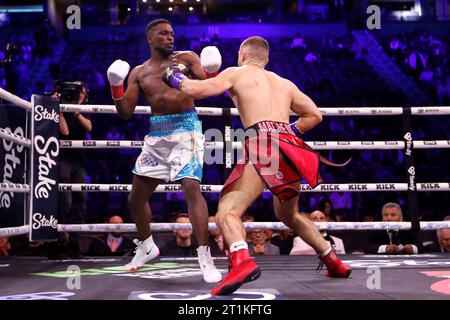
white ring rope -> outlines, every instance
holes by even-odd
[[[364,231],[381,230],[411,230],[411,222],[321,222],[315,224],[319,230],[341,230],[356,231],[360,230]],[[84,232],[89,233],[106,232],[129,233],[138,232],[134,223],[126,223],[124,224],[58,224],[58,232]],[[152,232],[168,232],[176,230],[192,230],[192,225],[189,223],[151,223],[150,225]],[[289,228],[281,222],[245,222],[244,225],[246,230],[260,229],[267,230],[284,230]],[[433,230],[450,228],[450,221],[422,221],[420,224],[420,230]],[[0,236],[10,236],[26,234],[29,232],[29,225],[17,227],[0,228]],[[207,228],[211,231],[219,229],[215,223],[209,223]]]
[[[19,145],[22,145],[28,148],[32,147],[31,146],[31,140],[19,135],[13,133],[3,128],[0,128],[0,138],[13,142]]]
[[[362,107],[358,108],[352,107],[338,107],[336,108],[319,108],[323,115],[330,116],[364,116],[362,115],[372,116],[401,115],[403,112],[403,108],[399,107],[378,107],[374,108],[368,107]],[[60,104],[60,112],[74,112],[97,113],[117,113],[116,109],[114,105],[88,105]],[[423,106],[421,107],[411,107],[411,115],[450,115],[450,106]],[[31,102],[25,100],[1,88],[0,89],[0,98],[8,101],[29,111],[32,109]],[[223,115],[223,109],[219,107],[195,107],[199,115],[219,116]],[[151,107],[147,106],[137,106],[135,110],[135,114],[151,114]],[[237,108],[231,108],[231,115],[238,116],[239,114]],[[295,113],[290,114],[295,115]]]
[[[404,141],[304,141],[315,150],[397,150],[404,149],[405,145]],[[142,148],[144,144],[144,141],[140,141],[130,140],[126,141],[116,140],[60,140],[60,147],[66,149],[87,148],[91,149],[118,148]],[[450,140],[418,140],[413,142],[413,147],[417,149],[427,149],[450,148]],[[204,145],[207,150],[215,149],[220,150],[224,148],[224,142],[220,141],[206,141]],[[233,142],[232,145],[233,149],[242,149],[242,142]]]
[[[411,222],[321,222],[315,224],[319,230],[411,230]],[[129,224],[109,224],[59,225],[57,231],[82,232],[137,232],[135,224],[127,223]],[[150,223],[151,231],[158,232],[166,232],[176,230],[192,230],[192,225],[189,223]],[[289,228],[281,222],[245,222],[244,227],[248,230],[256,229],[275,230],[285,230]],[[430,221],[428,222],[420,222],[421,230],[435,230],[439,229],[450,228],[450,221]],[[219,229],[215,223],[208,223],[208,231]]]
[[[11,103],[20,107],[28,111],[30,111],[32,110],[32,106],[31,102],[25,100],[7,91],[2,88],[0,88],[0,98],[10,102]]]
[[[386,191],[408,191],[408,184],[404,183],[349,183],[347,184],[322,184],[313,189],[308,184],[300,184],[300,192],[358,192],[377,191],[381,192]],[[88,192],[131,192],[132,184],[65,184],[59,183],[59,191]],[[417,183],[416,186],[418,191],[450,191],[450,182],[431,182],[429,183]],[[182,192],[182,188],[180,184],[161,184],[156,188],[155,192],[159,193]],[[209,193],[220,193],[224,185],[207,185],[203,184],[200,186],[202,192]],[[264,192],[268,193],[270,191],[266,189]]]
[[[404,191],[408,190],[408,184],[404,183],[350,183],[346,184],[322,184],[313,189],[308,184],[300,184],[300,192],[353,192],[376,191],[380,192],[389,191]],[[131,192],[132,184],[69,184],[59,183],[59,192]],[[427,183],[416,183],[417,191],[427,192],[428,191],[450,191],[450,183],[446,182],[429,182]],[[30,192],[30,186],[26,184],[21,184],[2,182],[0,185],[0,191],[24,193]],[[156,188],[155,192],[159,193],[182,192],[182,188],[180,184],[161,184]],[[223,187],[222,185],[207,185],[203,184],[200,191],[207,193],[220,193]],[[269,193],[270,191],[266,189],[264,192]]]
[[[29,225],[23,225],[25,226],[16,227],[0,228],[0,236],[5,237],[21,235],[28,234],[29,232]]]
[[[409,186],[405,183],[349,183],[347,184],[322,184],[313,189],[308,184],[300,184],[300,192],[354,192],[375,191],[379,192],[390,191],[407,191]],[[59,192],[131,192],[132,184],[67,184],[59,183]],[[427,183],[416,183],[417,191],[427,192],[434,191],[450,191],[450,183],[446,182],[429,182]],[[0,191],[24,193],[30,192],[30,186],[26,184],[19,184],[3,182],[0,185]],[[155,192],[159,193],[182,192],[182,188],[180,184],[161,184],[156,188]],[[207,193],[220,193],[223,187],[222,185],[207,185],[203,184],[200,191]],[[270,191],[266,189],[264,192],[269,193]]]
[[[323,115],[328,116],[380,116],[399,115],[403,114],[403,108],[399,107],[378,107],[374,108],[368,107],[362,107],[358,108],[354,107],[338,107],[336,108],[319,108]],[[116,109],[114,105],[87,105],[65,104],[60,104],[60,112],[73,112],[96,113],[117,113]],[[430,107],[412,107],[410,112],[414,115],[450,115],[450,106],[432,106]],[[220,107],[195,107],[196,111],[199,115],[210,116],[222,116],[225,110]],[[136,114],[151,114],[151,107],[147,106],[137,106],[134,112]],[[238,108],[230,108],[232,116],[239,116]],[[296,114],[291,112],[291,116]]]
[[[11,192],[22,193],[26,193],[30,192],[30,185],[26,184],[21,184],[6,182],[1,182],[0,185],[0,191]]]

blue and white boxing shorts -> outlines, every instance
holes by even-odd
[[[144,145],[141,153],[137,159],[133,171],[134,174],[163,180],[166,182],[179,180],[185,178],[192,178],[201,181],[202,177],[203,160],[204,152],[204,143],[205,139],[202,130],[201,124],[194,109],[180,113],[160,116],[150,116],[149,123],[149,133],[145,138]]]

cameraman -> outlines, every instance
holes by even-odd
[[[60,183],[86,183],[86,155],[84,149],[73,149],[60,149],[60,154],[59,158],[60,164]],[[61,223],[84,223],[86,219],[87,203],[87,194],[84,192],[61,192],[59,195],[60,219]],[[59,127],[61,140],[86,140],[86,133],[92,131],[92,123],[88,116],[79,112],[73,113],[60,113],[60,120]],[[78,82],[63,83],[61,88],[57,88],[57,92],[52,96],[59,99],[60,103],[81,104],[86,103],[88,91],[83,82],[77,81]]]

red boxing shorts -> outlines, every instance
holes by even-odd
[[[287,123],[268,121],[261,121],[246,129],[244,146],[243,159],[237,163],[224,185],[223,190],[242,176],[245,164],[249,162],[252,164],[268,189],[282,202],[288,201],[298,195],[299,189],[297,184],[303,177],[309,185],[314,188],[322,182],[319,173],[319,163],[321,159],[320,155],[303,142],[302,139],[296,136]]]

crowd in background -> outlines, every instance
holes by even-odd
[[[421,231],[417,233],[410,230],[383,230],[367,232],[355,231],[349,232],[321,231],[322,236],[333,248],[337,254],[405,254],[438,253],[450,252],[450,229],[440,229],[436,231]],[[0,256],[18,255],[45,256],[52,260],[72,259],[90,256],[131,256],[135,247],[131,239],[137,235],[114,232],[90,235],[74,234],[64,232],[56,242],[46,243],[42,241],[29,242],[26,237],[0,237]],[[316,251],[290,229],[281,230],[259,229],[252,228],[247,230],[247,241],[251,255],[315,255]],[[155,233],[154,238],[163,256],[196,257],[196,250],[198,246],[191,230],[177,230],[170,233]],[[381,222],[402,222],[404,218],[401,206],[396,203],[389,202],[383,205],[381,212]],[[228,249],[220,230],[210,230],[209,243],[213,256],[223,256],[228,254]],[[309,213],[303,212],[298,213],[307,217],[312,221],[320,223],[324,222],[343,221],[342,217],[333,216],[326,205],[324,211],[316,210]],[[191,223],[187,213],[179,213],[170,217],[169,222],[178,223]],[[115,215],[108,218],[106,223],[119,224],[124,222],[120,215]],[[255,216],[247,213],[242,218],[243,223],[251,223],[256,221]],[[209,223],[215,223],[215,216],[209,216]],[[373,221],[373,217],[366,217],[364,221]],[[450,221],[450,216],[446,216],[443,221]]]

